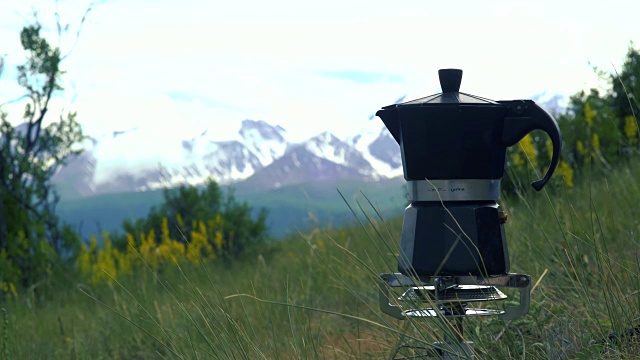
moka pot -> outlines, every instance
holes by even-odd
[[[530,132],[537,129],[544,131],[550,137],[553,148],[550,164],[543,178],[532,183],[533,188],[541,191],[557,167],[561,145],[561,135],[555,119],[532,100],[495,101],[459,92],[463,70],[455,69],[441,69],[439,74],[442,93],[403,103],[386,106],[376,113],[400,146],[405,179],[408,183],[410,204],[405,211],[400,250],[399,269],[403,274],[424,276],[489,275],[506,274],[509,270],[509,260],[503,225],[505,217],[497,203],[500,192],[500,181],[504,174],[507,147],[514,145]]]

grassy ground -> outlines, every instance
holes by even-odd
[[[382,222],[368,204],[362,204],[363,212],[354,202],[355,213],[364,225],[336,230],[318,230],[290,238],[234,264],[217,263],[156,273],[142,271],[117,283],[91,288],[74,278],[66,278],[64,286],[44,293],[38,289],[27,291],[17,299],[5,301],[0,322],[0,357],[19,359],[37,358],[50,359],[131,359],[168,358],[209,359],[388,358],[394,348],[403,343],[426,347],[441,337],[444,325],[437,321],[397,321],[381,313],[377,304],[378,273],[395,271],[397,263],[395,244],[401,232],[401,218]],[[476,358],[529,358],[534,359],[595,358],[635,358],[640,351],[640,344],[632,328],[640,325],[640,264],[637,259],[640,233],[640,165],[631,164],[595,180],[586,173],[573,189],[558,188],[502,200],[510,218],[506,225],[512,271],[532,275],[534,285],[530,314],[507,324],[496,318],[466,320],[465,338],[475,342]]]

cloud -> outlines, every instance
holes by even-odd
[[[319,76],[324,76],[331,77],[344,80],[351,81],[361,84],[368,84],[384,82],[403,82],[403,77],[399,75],[395,74],[391,74],[375,73],[367,72],[356,70],[327,70],[318,72]]]
[[[292,1],[134,1],[114,0],[96,7],[85,24],[77,47],[65,63],[67,89],[78,94],[74,105],[87,132],[99,133],[136,127],[189,138],[212,126],[220,138],[226,130],[232,137],[243,118],[261,119],[284,126],[293,139],[302,140],[327,129],[344,136],[357,129],[377,110],[405,94],[409,100],[440,92],[437,75],[438,68],[457,67],[464,69],[461,91],[496,100],[527,98],[544,91],[569,95],[583,88],[597,85],[597,77],[588,65],[587,60],[605,69],[622,62],[629,40],[640,38],[640,28],[634,27],[637,4],[625,4],[621,13],[614,0],[604,8],[576,2],[539,1],[534,5],[509,1],[466,3],[408,1],[398,4],[386,1],[327,1],[315,3]],[[0,15],[0,22],[16,28],[0,27],[0,47],[14,51],[22,19],[7,12]],[[72,9],[65,13],[77,18],[85,8],[76,2],[65,1]],[[16,88],[5,84],[4,76],[0,81],[0,95],[6,95]]]

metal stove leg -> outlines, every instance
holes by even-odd
[[[382,312],[395,318],[401,320],[405,320],[406,318],[400,306],[391,303],[390,301],[388,285],[381,282],[379,293],[379,306]]]

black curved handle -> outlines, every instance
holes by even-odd
[[[553,148],[553,152],[550,165],[546,173],[542,179],[535,181],[531,184],[535,190],[540,191],[550,179],[558,164],[562,141],[560,130],[555,120],[550,114],[540,107],[533,100],[518,100],[516,101],[501,101],[499,102],[507,106],[508,110],[504,122],[503,135],[502,139],[505,146],[510,146],[514,145],[530,132],[537,129],[541,130],[547,133],[552,142]]]

